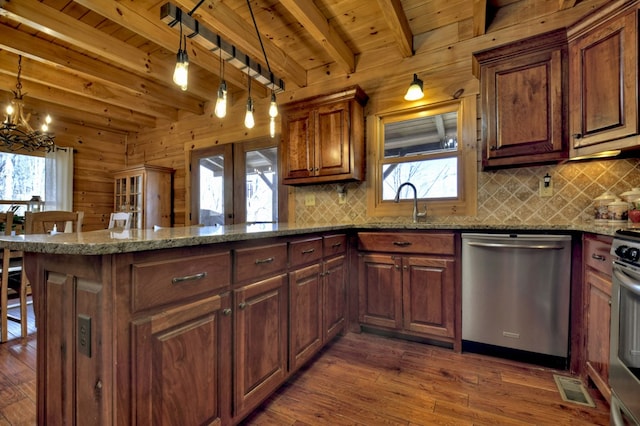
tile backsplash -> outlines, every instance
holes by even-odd
[[[593,221],[593,199],[607,190],[617,195],[634,187],[640,187],[640,159],[625,159],[579,162],[556,165],[518,168],[483,172],[478,172],[478,207],[476,216],[452,216],[430,217],[429,221],[437,223],[502,224],[513,224],[522,223],[536,225],[581,223]],[[295,187],[295,220],[298,225],[309,225],[328,223],[349,223],[410,221],[409,217],[366,217],[366,183],[347,183],[346,203],[340,205],[336,184]],[[544,198],[538,195],[539,182],[547,172],[553,179],[553,196]],[[307,195],[314,195],[315,206],[305,206]]]

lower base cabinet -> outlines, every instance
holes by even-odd
[[[286,274],[281,274],[234,290],[234,368],[233,382],[234,386],[234,418],[242,418],[257,406],[283,382],[287,375],[287,352],[288,332],[287,307],[288,299]]]
[[[449,343],[457,348],[461,338],[456,335],[456,320],[455,303],[458,285],[456,278],[455,242],[453,234],[383,233],[359,233],[359,321],[361,325],[379,328],[389,331]]]

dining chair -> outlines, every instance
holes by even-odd
[[[8,320],[12,320],[21,324],[21,338],[27,337],[27,284],[25,276],[23,272],[22,257],[22,251],[16,251],[5,248],[2,251],[2,264],[0,286],[0,342],[6,342],[8,339]],[[8,303],[10,290],[18,295],[19,299],[20,317],[11,316],[8,312],[9,307]],[[11,231],[13,226],[13,212],[7,212],[5,213],[0,213],[0,223],[4,224],[4,235],[11,235]]]
[[[41,212],[25,212],[25,225],[24,230],[25,234],[43,234],[50,233],[54,230],[61,233],[81,232],[84,212],[80,211],[75,212],[69,211],[45,211]]]
[[[119,228],[124,230],[128,230],[131,228],[131,224],[133,215],[131,212],[115,212],[111,213],[109,222],[108,229]]]

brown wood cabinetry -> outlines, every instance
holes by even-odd
[[[565,29],[561,29],[492,49],[474,53],[474,73],[480,78],[483,140],[483,168],[491,168],[560,161],[568,157],[566,124],[567,110],[567,41]]]
[[[133,218],[131,227],[140,229],[151,228],[155,225],[168,227],[172,225],[172,183],[173,169],[158,166],[142,165],[121,170],[114,173],[115,184],[114,191],[114,211],[124,211],[133,213]]]
[[[610,150],[633,147],[639,144],[636,136],[639,132],[637,95],[638,91],[638,12],[640,1],[614,1],[600,11],[569,29],[569,68],[571,76],[569,90],[571,150],[571,156],[575,157]]]
[[[362,324],[446,342],[458,347],[460,338],[456,334],[455,317],[456,283],[455,238],[453,234],[398,233],[379,233],[358,233],[359,255],[359,320]]]
[[[363,107],[368,99],[367,95],[357,86],[334,94],[308,99],[287,104],[282,107],[282,144],[281,155],[282,183],[291,185],[321,183],[354,180],[362,180],[364,176],[364,114]]]
[[[584,311],[585,323],[586,371],[587,375],[607,400],[611,401],[611,391],[608,384],[611,299],[611,260],[610,251],[612,238],[603,236],[588,235],[584,236],[584,261]]]

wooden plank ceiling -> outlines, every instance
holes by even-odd
[[[36,112],[45,111],[65,121],[125,132],[136,132],[178,119],[183,114],[204,114],[206,102],[214,101],[219,81],[220,61],[218,56],[192,40],[187,41],[190,61],[188,90],[184,93],[171,81],[179,38],[177,28],[171,28],[160,20],[160,7],[169,0],[0,0],[0,106],[8,103],[16,84],[18,55],[22,55],[22,80],[27,109]],[[413,56],[413,38],[457,22],[472,20],[474,37],[484,34],[499,10],[512,9],[530,0],[252,0],[251,5],[273,73],[285,81],[287,92],[313,84],[308,78],[310,71],[331,64],[346,74],[357,72],[357,56],[368,50],[393,47],[405,57]],[[192,16],[262,65],[266,66],[246,0],[205,0],[196,8],[200,0],[170,0],[184,11],[194,11]],[[223,72],[231,92],[245,91],[247,87],[246,75],[228,64]],[[573,7],[577,0],[553,0],[559,10]],[[262,97],[270,95],[265,87],[253,83],[252,94]]]

